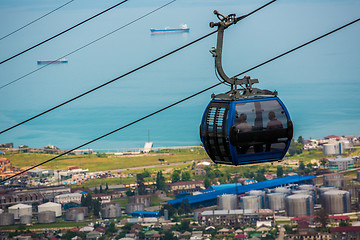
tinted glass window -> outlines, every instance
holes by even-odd
[[[260,152],[281,151],[285,149],[287,142],[287,118],[284,110],[277,100],[270,100],[268,101],[248,102],[236,104],[234,126],[232,126],[231,131],[235,132],[233,135],[238,154],[248,154]]]

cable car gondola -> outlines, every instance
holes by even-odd
[[[236,23],[241,18],[235,18],[235,13],[225,17],[216,11],[213,11],[221,21],[218,23],[210,23],[210,27],[218,26],[218,36],[216,49],[210,50],[215,58],[215,63],[216,69],[220,77],[227,83],[231,84],[231,90],[225,94],[212,95],[212,99],[204,112],[200,128],[200,134],[201,140],[206,151],[210,158],[216,163],[235,165],[249,164],[281,160],[285,155],[289,147],[293,134],[293,125],[286,107],[278,97],[276,91],[263,90],[251,87],[253,84],[260,82],[256,79],[252,79],[246,75],[243,79],[234,78],[229,78],[223,71],[221,62],[223,35],[224,30],[229,26]]]

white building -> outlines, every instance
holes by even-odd
[[[42,204],[38,206],[38,212],[41,213],[39,212],[50,211],[54,211],[56,217],[60,217],[62,214],[61,208],[61,204],[51,202],[47,202],[47,203]]]
[[[17,204],[8,208],[8,212],[14,214],[14,219],[20,219],[21,216],[28,215],[32,215],[32,207],[31,205],[23,204]]]
[[[55,197],[55,203],[65,204],[70,202],[81,203],[81,200],[82,194],[78,193],[71,193],[67,194],[62,194]]]

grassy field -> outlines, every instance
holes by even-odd
[[[135,167],[155,165],[160,164],[159,159],[163,159],[168,163],[196,160],[207,159],[208,157],[204,150],[200,149],[179,149],[177,150],[171,150],[159,152],[154,152],[147,154],[142,154],[131,156],[124,156],[106,155],[108,156],[101,155],[100,158],[97,154],[83,155],[71,155],[63,156],[43,165],[42,168],[57,169],[66,169],[70,166],[77,166],[83,169],[89,169],[89,171],[99,171],[119,169],[125,169]],[[20,167],[29,167],[40,163],[57,156],[52,154],[30,153],[14,153],[8,152],[3,156],[12,162],[13,166]]]

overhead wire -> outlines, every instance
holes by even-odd
[[[41,116],[56,109],[69,103],[84,96],[97,90],[124,77],[141,69],[166,57],[199,41],[217,32],[217,30],[214,31],[203,36],[187,44],[161,56],[151,61],[146,63],[141,66],[134,69],[128,72],[109,81],[98,86],[79,95],[66,101],[36,115],[6,129],[1,131],[0,134],[2,134],[12,129],[32,120]]]
[[[1,131],[0,135],[10,130],[23,124],[39,117],[60,107],[65,105],[90,93],[95,91],[101,88],[122,78],[143,68],[164,58],[201,40],[206,38],[217,32],[219,30],[214,30],[214,31],[207,34],[193,41],[174,50],[155,59],[122,75],[111,80],[98,86],[79,95],[60,104],[38,114],[25,120],[6,129]],[[262,6],[243,16],[240,20],[241,20],[253,14],[267,6],[276,1],[277,0],[273,0]]]
[[[96,39],[86,44],[81,47],[76,49],[65,55],[56,59],[56,60],[50,62],[41,67],[34,70],[14,80],[1,86],[0,85],[0,90],[24,78],[46,67],[59,60],[67,57],[89,46],[118,31],[138,21],[155,12],[167,6],[176,1],[177,0],[173,0],[169,2],[147,13],[120,27]]]
[[[13,176],[6,178],[0,181],[2,183],[35,168],[42,165],[54,160],[60,157],[70,153],[75,150],[85,146],[117,132],[123,129],[135,124],[148,118],[163,111],[175,106],[196,96],[201,94],[224,83],[220,82],[200,91],[193,94],[174,103],[167,106],[136,120],[103,135],[85,143],[65,152],[45,161],[13,175]],[[275,57],[261,63],[238,74],[232,77],[239,76],[266,64],[295,51],[304,47],[310,44],[336,32],[353,24],[360,21],[360,18],[357,19],[346,24],[329,32],[318,37],[312,40],[298,46]]]
[[[70,1],[64,4],[49,12],[30,22],[19,28],[4,36],[0,38],[0,41],[4,39],[21,30],[36,22],[45,17],[58,10],[76,0],[70,0]]]
[[[116,4],[109,8],[77,24],[55,35],[37,44],[22,51],[0,62],[0,65],[8,61],[25,53],[57,37],[89,21],[111,10],[115,8],[128,1],[129,0],[125,0],[121,2],[117,4]]]
[[[136,123],[144,120],[150,117],[163,111],[179,104],[200,94],[209,90],[221,84],[221,82],[219,83],[180,100],[161,109],[147,115],[132,122],[112,131],[92,140],[78,146],[74,148],[56,156],[52,158],[40,163],[20,172],[15,174],[12,176],[7,178],[0,181],[0,183],[4,182],[22,174],[35,168],[42,165],[54,160],[60,157],[70,153],[75,150],[85,146],[101,139],[115,133]],[[201,40],[217,32],[218,30],[209,33],[195,40],[194,41],[179,48],[152,61],[139,67],[139,68],[133,70],[121,76],[124,76],[136,71],[137,70],[157,61],[192,44]],[[251,15],[272,3],[276,1],[274,0],[256,9],[248,14],[243,16],[241,20]],[[106,85],[118,79],[114,79],[106,83]],[[18,124],[6,130],[9,130],[21,124]],[[82,94],[72,100],[74,100],[85,94]],[[31,119],[26,120],[26,122],[36,118],[34,117]],[[44,111],[42,115],[51,110]],[[94,91],[100,87],[94,89],[89,91]],[[6,131],[5,130],[0,133],[0,134]]]

